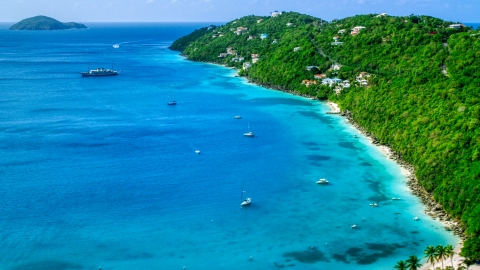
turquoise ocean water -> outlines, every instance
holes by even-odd
[[[188,61],[167,47],[177,38],[207,24],[90,24],[88,30],[37,32],[4,30],[10,25],[0,25],[0,183],[0,269],[15,270],[45,269],[54,270],[83,269],[184,269],[392,269],[396,262],[413,254],[421,256],[426,245],[457,244],[458,239],[444,230],[441,224],[425,215],[418,199],[407,190],[403,171],[339,116],[327,115],[328,107],[323,103],[255,86],[235,76],[235,71],[224,67]],[[110,67],[112,62],[121,75],[101,78],[82,78],[79,73],[90,67]],[[242,187],[253,202],[249,207],[240,208]],[[331,184],[322,186],[314,183],[320,178],[327,178]],[[166,106],[169,96],[174,96],[179,105]],[[255,138],[243,137],[249,126]],[[392,201],[391,197],[402,197],[400,201]],[[378,203],[380,207],[370,207],[370,203]]]

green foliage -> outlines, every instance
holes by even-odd
[[[412,15],[403,17],[363,15],[328,22],[310,16],[289,12],[276,17],[247,16],[218,27],[200,29],[172,44],[172,49],[180,50],[191,60],[217,63],[241,69],[240,74],[259,84],[277,89],[288,90],[324,99],[328,98],[340,104],[342,109],[350,111],[355,121],[384,143],[396,150],[404,159],[415,167],[415,173],[421,185],[434,196],[449,214],[458,219],[466,226],[468,237],[463,251],[466,257],[480,258],[480,217],[480,78],[480,33],[467,28],[451,29],[447,26],[453,24],[434,17]],[[355,82],[355,78],[361,71],[372,74],[366,88],[352,82],[352,88],[344,88],[337,96],[331,88],[318,83],[307,87],[301,83],[303,79],[313,80],[314,73],[322,73]],[[259,54],[259,60],[246,70],[242,70],[243,62],[238,59],[243,56],[245,61],[252,62],[251,54]],[[349,33],[354,26],[365,26],[356,36]],[[329,68],[334,62],[343,65],[339,72]],[[331,44],[335,35],[342,44],[335,46]],[[238,34],[234,33],[240,26],[248,29]],[[233,54],[224,55],[228,47]],[[311,70],[306,70],[306,66],[317,66]],[[268,34],[267,38],[261,39],[260,34]]]
[[[87,28],[85,25],[71,22],[67,23],[63,23],[56,20],[52,18],[44,16],[36,16],[29,18],[25,19],[15,24],[8,29],[11,30],[61,30],[75,28]]]

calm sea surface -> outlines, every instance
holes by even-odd
[[[322,103],[255,86],[236,76],[234,70],[209,64],[190,62],[167,48],[177,38],[207,24],[89,24],[90,29],[65,31],[7,31],[8,24],[0,26],[0,183],[0,269],[15,270],[47,269],[52,270],[91,269],[193,269],[391,269],[396,262],[413,254],[420,256],[427,245],[457,244],[458,239],[444,230],[442,225],[425,215],[419,200],[408,192],[402,170],[385,156],[339,116],[327,115],[328,107]],[[112,63],[121,73],[114,77],[82,78],[78,72],[97,67],[111,68]],[[252,198],[251,206],[240,208],[243,185],[244,195]],[[326,177],[331,184],[318,186],[315,181]],[[174,97],[179,105],[167,106],[168,97]],[[243,137],[249,126],[255,138]]]

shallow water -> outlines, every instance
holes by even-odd
[[[89,30],[38,32],[0,30],[0,233],[1,269],[126,269],[219,269],[243,268],[254,269],[391,269],[395,262],[412,254],[420,256],[427,245],[456,244],[458,239],[443,230],[441,224],[424,215],[422,205],[407,190],[401,168],[388,159],[339,116],[325,114],[329,108],[323,103],[255,86],[234,75],[236,71],[213,65],[186,61],[179,54],[167,49],[173,40],[203,25],[193,24],[93,24]],[[78,72],[91,67],[109,67],[113,61],[114,68],[122,71],[117,77],[81,78]],[[253,198],[251,206],[240,208],[243,187],[245,196]],[[327,178],[331,184],[321,186],[314,183],[320,178]],[[166,106],[169,97],[176,98],[178,106]],[[249,125],[255,138],[243,137]],[[391,197],[402,197],[401,201],[392,201]]]

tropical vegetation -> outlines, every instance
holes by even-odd
[[[311,16],[290,12],[285,12],[276,17],[248,16],[237,19],[221,26],[211,26],[200,29],[174,42],[170,48],[181,51],[189,60],[216,63],[240,69],[239,74],[260,85],[337,102],[344,111],[348,111],[352,118],[382,143],[391,146],[402,158],[413,166],[419,183],[442,205],[445,211],[463,225],[467,239],[462,250],[462,256],[480,259],[480,148],[480,31],[429,16],[412,15],[400,17],[374,14],[354,16],[329,22]],[[322,84],[322,78],[335,78],[351,82],[348,88],[345,83]],[[445,250],[437,251],[435,257],[445,259]]]

